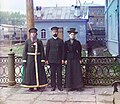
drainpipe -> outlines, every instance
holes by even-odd
[[[118,45],[119,57],[120,55],[120,33],[119,29],[120,25],[119,27],[120,24],[119,19],[119,0],[117,0],[117,12],[118,24]]]
[[[106,12],[107,10],[106,15],[105,22],[106,20],[105,24],[106,22],[105,27],[105,41],[106,39],[105,44],[107,48],[108,46],[108,9],[107,11],[108,6],[108,0],[106,0],[106,6],[105,10]]]

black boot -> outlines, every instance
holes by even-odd
[[[41,88],[39,87],[37,87],[37,91],[41,91]]]
[[[55,91],[56,89],[56,87],[52,87],[51,91]]]
[[[29,88],[29,91],[34,91],[34,88]]]
[[[63,91],[63,88],[62,87],[58,87],[59,92],[60,91]]]

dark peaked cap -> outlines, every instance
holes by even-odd
[[[36,32],[39,31],[35,28],[30,28],[29,30],[30,34],[32,32]]]
[[[51,30],[58,30],[58,27],[52,27]]]

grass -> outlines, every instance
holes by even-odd
[[[22,44],[16,44],[18,45],[13,45],[11,46],[12,50],[15,54],[15,55],[20,56],[22,56],[24,45]],[[1,49],[3,50],[2,51],[6,53],[7,55],[10,51],[10,47],[5,47]],[[82,57],[85,57],[86,56],[86,52],[85,51],[87,50],[83,49],[82,52]]]
[[[0,51],[2,54],[3,55],[8,55],[9,51],[10,53],[10,48],[12,48],[12,49],[15,54],[15,55],[20,56],[22,56],[23,49],[24,45],[22,44],[16,44],[18,45],[14,45],[8,46],[0,47],[1,48]],[[111,57],[112,56],[109,52],[105,47],[102,47],[98,48],[93,49],[96,51],[96,55],[99,56]],[[82,51],[82,57],[86,57],[86,49],[83,48]],[[91,56],[92,56],[92,55],[91,54]]]
[[[87,50],[83,49],[82,52],[82,57],[86,57],[86,52],[85,51]]]
[[[96,55],[99,56],[112,57],[112,56],[109,51],[108,51],[106,47],[101,47],[93,49],[96,51]]]
[[[14,45],[8,46],[10,45],[0,47],[2,49],[0,51],[2,56],[6,56],[10,53],[10,49],[12,49],[12,51],[16,54],[14,55],[21,56],[22,56],[23,49],[24,45],[20,44],[16,45]]]
[[[14,55],[22,56],[24,45],[16,45],[18,46],[13,46],[13,48],[12,48],[14,53],[16,54]]]

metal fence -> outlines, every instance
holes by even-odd
[[[8,66],[7,68],[8,64],[8,57],[0,57],[0,83],[7,83],[8,81]]]
[[[82,62],[81,67],[83,75],[84,83],[86,85],[111,85],[112,82],[118,80],[120,80],[120,70],[119,57],[82,57]],[[4,84],[8,83],[8,57],[0,57],[0,84]],[[15,77],[16,83],[20,84],[22,81],[22,57],[15,57]],[[48,78],[49,84],[51,80],[50,79],[50,67],[48,65],[44,65],[46,66],[44,67]],[[62,73],[63,77],[62,81],[63,79],[63,84],[65,84],[65,71],[66,67],[67,66],[63,65],[63,71]]]

